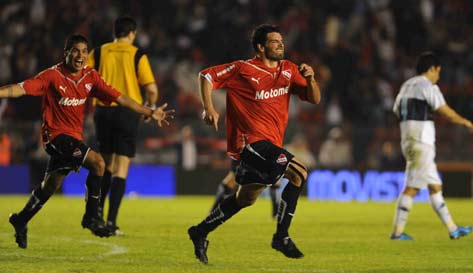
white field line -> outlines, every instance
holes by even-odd
[[[92,260],[103,259],[111,256],[124,254],[128,252],[128,250],[126,247],[116,244],[106,242],[102,242],[91,240],[79,240],[69,237],[65,237],[51,236],[50,239],[55,239],[60,241],[80,243],[90,245],[96,245],[104,247],[109,248],[109,251],[100,254],[96,256],[92,256],[87,257],[81,256],[80,257],[62,256],[57,255],[52,257],[48,256],[35,255],[27,250],[22,254],[16,253],[10,253],[0,252],[0,256],[19,256],[23,257],[44,259],[51,260],[69,260],[73,259],[84,260]],[[8,237],[12,236],[11,237],[11,244],[14,244],[16,247],[12,234],[8,233]],[[28,238],[33,238],[36,236],[30,236]],[[35,254],[39,254],[41,252],[35,252]],[[1,234],[7,234],[6,232]]]

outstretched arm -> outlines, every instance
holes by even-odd
[[[166,111],[167,103],[160,106],[153,110],[140,104],[139,104],[129,97],[123,94],[115,101],[122,106],[130,109],[138,113],[152,118],[158,122],[159,127],[161,127],[163,122],[167,125],[169,125],[168,119],[172,119],[174,111],[173,109],[167,110]]]
[[[315,79],[315,75],[314,71],[312,67],[304,63],[302,63],[299,67],[299,69],[302,75],[306,78],[307,82],[307,86],[305,92],[306,90],[307,101],[314,104],[319,104],[321,99],[321,95],[319,87]]]
[[[215,109],[213,103],[212,96],[212,92],[213,86],[203,75],[199,74],[199,81],[198,79],[199,86],[199,90],[204,111],[202,114],[202,117],[207,125],[213,125],[213,126],[217,132],[218,127],[219,113]]]
[[[0,98],[12,98],[19,97],[25,95],[25,93],[24,89],[19,86],[21,85],[15,84],[10,84],[12,85],[8,85],[1,87],[0,88]]]
[[[437,109],[437,112],[447,118],[450,122],[465,126],[466,128],[470,130],[470,132],[473,132],[473,126],[472,122],[464,118],[446,104]]]

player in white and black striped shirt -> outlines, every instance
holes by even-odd
[[[408,80],[403,84],[399,93],[396,98],[393,110],[400,120],[401,138],[401,145],[403,154],[406,160],[406,187],[399,197],[396,209],[393,232],[390,238],[394,240],[412,240],[413,238],[405,233],[404,230],[414,197],[420,189],[428,187],[430,194],[430,202],[439,217],[448,229],[450,238],[455,240],[472,232],[472,226],[464,227],[456,225],[449,212],[442,194],[442,182],[438,174],[437,167],[434,161],[435,155],[435,127],[432,113],[437,112],[447,118],[450,122],[464,126],[473,132],[473,126],[471,122],[461,116],[448,106],[439,88],[436,84],[439,79],[441,67],[438,57],[429,51],[420,55],[416,66],[416,70],[418,75]]]

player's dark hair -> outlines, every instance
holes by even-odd
[[[89,44],[88,41],[86,37],[80,34],[71,34],[66,38],[65,43],[64,50],[66,51],[70,50],[73,46],[74,45],[78,43],[85,43],[89,48]]]
[[[130,32],[135,31],[136,31],[137,27],[137,25],[136,21],[132,18],[128,16],[121,16],[115,20],[114,25],[114,34],[116,38],[119,38],[127,36]]]
[[[255,51],[258,51],[258,44],[265,45],[265,44],[267,40],[267,34],[270,33],[275,32],[280,33],[280,30],[278,26],[269,24],[263,24],[258,26],[253,30],[253,31],[251,35],[251,40],[253,47]]]
[[[416,71],[418,75],[423,74],[423,73],[428,71],[431,67],[436,67],[440,66],[440,61],[438,57],[432,52],[428,51],[429,52],[425,52],[421,53],[417,60],[416,69]]]

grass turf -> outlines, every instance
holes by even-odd
[[[188,272],[239,272],[318,272],[322,273],[339,272],[473,272],[473,236],[453,241],[448,238],[448,233],[428,204],[424,203],[414,204],[406,231],[416,239],[411,242],[390,241],[389,238],[395,203],[347,203],[317,202],[301,199],[290,232],[297,245],[306,256],[299,260],[288,259],[270,247],[270,241],[276,224],[270,217],[270,205],[268,200],[261,199],[253,206],[243,210],[209,236],[210,243],[208,251],[209,265],[202,265],[194,258],[192,245],[186,233],[187,228],[203,219],[213,201],[212,197],[180,197],[169,199],[124,199],[119,217],[119,225],[126,235],[104,239],[95,237],[87,230],[81,229],[80,222],[84,208],[83,199],[54,196],[29,224],[28,250],[19,249],[14,242],[13,230],[7,219],[10,212],[19,211],[27,200],[27,196],[0,196],[0,272],[71,272],[75,273],[92,272],[165,272],[173,273]],[[451,199],[446,201],[454,218],[460,224],[472,224],[473,201],[467,199],[459,200]]]

